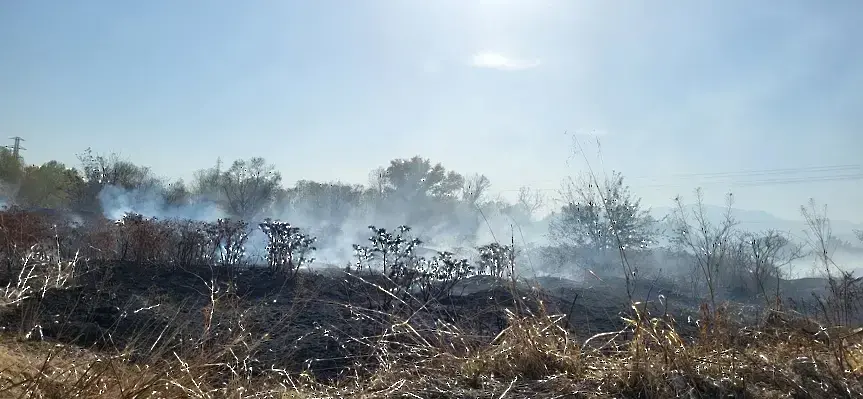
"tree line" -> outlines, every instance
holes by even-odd
[[[716,224],[705,216],[703,198],[697,189],[693,205],[677,198],[677,209],[663,221],[654,219],[618,173],[599,177],[588,174],[563,182],[551,214],[542,218],[539,212],[551,199],[532,188],[522,187],[514,203],[490,195],[491,181],[483,174],[464,175],[419,156],[395,160],[370,172],[367,184],[300,180],[287,187],[276,167],[260,157],[236,160],[226,165],[219,160],[214,166],[196,171],[191,182],[158,178],[148,167],[137,165],[114,154],[100,155],[87,150],[78,155],[79,165],[71,167],[56,161],[31,166],[14,157],[9,149],[0,149],[0,188],[7,205],[97,213],[104,212],[99,196],[107,186],[157,202],[164,209],[188,206],[205,201],[216,205],[227,217],[243,220],[282,214],[286,208],[308,220],[320,222],[315,235],[326,241],[329,228],[333,233],[358,213],[372,215],[368,224],[377,224],[375,217],[399,211],[399,219],[389,224],[429,228],[442,225],[447,233],[462,231],[465,236],[453,237],[454,241],[478,245],[475,234],[493,216],[504,216],[508,224],[522,228],[538,225],[547,245],[527,249],[539,252],[544,267],[556,264],[600,275],[620,275],[637,280],[647,269],[661,267],[644,259],[660,254],[664,263],[680,262],[693,292],[706,291],[714,298],[722,287],[766,293],[783,273],[782,268],[804,255],[801,245],[781,231],[748,232],[741,229],[731,213],[730,196],[725,219]],[[812,204],[803,214],[818,223],[825,219]]]

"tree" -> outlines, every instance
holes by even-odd
[[[216,165],[210,168],[202,169],[195,172],[190,188],[191,193],[195,196],[212,200],[217,200],[220,196],[221,191],[222,163],[221,159],[217,159]]]
[[[520,186],[517,198],[517,205],[528,218],[532,218],[545,204],[545,196],[539,191],[526,186],[521,188]]]
[[[730,281],[731,284],[740,283],[746,285],[753,282],[756,287],[745,287],[749,293],[756,289],[767,300],[767,284],[770,279],[775,280],[775,296],[778,301],[780,294],[780,279],[784,274],[782,268],[787,266],[792,262],[802,257],[802,247],[794,242],[783,233],[772,229],[761,233],[744,232],[740,234],[735,262],[742,275],[735,276],[738,281]]]
[[[313,228],[313,233],[323,236],[325,241],[341,233],[341,227],[350,216],[354,210],[360,206],[364,193],[364,187],[357,185],[351,185],[338,182],[330,183],[322,183],[306,180],[300,180],[291,188],[287,190],[288,205],[294,213],[302,215],[303,220],[313,220],[321,222]]]
[[[380,167],[373,169],[369,174],[369,191],[371,195],[374,199],[382,199],[386,194],[388,186],[388,180],[386,176],[387,171],[386,168]]]
[[[801,213],[804,217],[808,228],[805,232],[807,243],[813,252],[823,269],[824,274],[832,281],[837,274],[840,275],[844,272],[833,260],[833,252],[835,251],[837,242],[833,233],[831,224],[827,214],[827,208],[824,204],[820,211],[814,199],[810,199],[808,206],[801,206]],[[833,272],[834,267],[838,273]]]
[[[279,188],[281,181],[281,174],[275,170],[275,166],[267,163],[263,158],[255,157],[248,160],[236,160],[231,167],[220,175],[218,181],[222,202],[228,212],[236,217],[246,219],[255,217],[270,204]]]
[[[430,160],[415,156],[410,159],[396,159],[391,161],[385,172],[386,181],[389,191],[396,194],[404,199],[409,200],[426,197],[442,198],[455,197],[457,192],[464,187],[464,177],[455,172],[446,170],[440,163],[432,165]]]
[[[73,205],[73,201],[84,182],[77,170],[68,168],[63,164],[56,161],[50,161],[40,166],[28,166],[25,171],[16,200],[19,204],[29,207],[49,208],[54,209],[68,208]]]
[[[484,198],[485,194],[491,185],[490,180],[485,176],[481,174],[475,174],[464,180],[462,191],[461,200],[468,205],[474,205]]]
[[[696,202],[692,209],[687,210],[680,195],[675,198],[676,208],[671,216],[672,232],[672,243],[682,250],[688,252],[694,257],[697,269],[706,282],[709,293],[709,297],[712,310],[716,311],[716,296],[718,279],[726,259],[733,254],[733,245],[732,241],[737,223],[732,213],[733,197],[730,193],[727,197],[727,206],[721,222],[715,225],[708,219],[703,200],[703,192],[700,188],[695,190]],[[694,292],[698,290],[698,280],[693,278]]]
[[[20,182],[24,174],[24,166],[22,160],[14,156],[11,150],[4,147],[0,147],[0,186],[0,195],[7,201],[15,198],[17,194]]]
[[[556,219],[551,223],[550,232],[553,238],[562,243],[600,250],[616,248],[623,250],[645,248],[651,244],[654,233],[655,221],[646,210],[641,209],[640,200],[631,193],[628,186],[624,185],[623,178],[618,172],[605,180],[603,187],[599,187],[594,180],[586,179],[576,182],[571,179],[565,184],[562,193],[565,203]]]
[[[162,195],[163,197],[165,206],[172,207],[187,205],[191,202],[191,193],[182,179],[170,183],[166,186]]]
[[[113,153],[107,156],[93,154],[92,150],[89,148],[77,156],[82,164],[82,176],[86,182],[99,188],[109,185],[116,186],[127,190],[156,187],[161,184],[148,167],[139,166],[129,161],[121,159],[117,154]]]

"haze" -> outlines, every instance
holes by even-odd
[[[709,203],[721,204],[722,194],[733,190],[740,208],[766,211],[781,218],[800,219],[799,209],[811,196],[829,204],[831,218],[860,222],[863,187],[861,183],[863,55],[859,50],[861,3],[852,1],[759,3],[736,1],[691,2],[455,1],[269,1],[265,2],[177,1],[23,1],[3,3],[0,13],[0,134],[25,137],[26,161],[37,164],[53,159],[76,166],[75,154],[90,146],[98,153],[117,152],[165,177],[190,179],[192,171],[213,165],[217,158],[228,160],[260,156],[277,165],[287,186],[297,179],[366,183],[369,171],[394,159],[420,155],[461,173],[484,173],[492,181],[491,191],[512,198],[521,185],[554,193],[563,178],[585,169],[586,161],[574,151],[573,138],[578,139],[594,169],[620,170],[647,205],[668,206],[672,197],[704,185]]]

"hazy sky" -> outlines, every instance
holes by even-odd
[[[647,204],[664,205],[677,193],[689,194],[696,185],[705,185],[710,203],[721,203],[722,193],[732,188],[740,208],[763,209],[783,217],[797,217],[799,206],[812,196],[829,204],[832,217],[863,221],[863,50],[863,2],[851,1],[525,1],[324,1],[29,1],[5,1],[0,8],[0,135],[25,137],[26,161],[37,164],[54,158],[75,165],[75,155],[89,146],[97,152],[118,152],[164,176],[189,178],[192,171],[225,160],[261,156],[278,165],[288,184],[300,178],[365,183],[370,170],[394,158],[422,155],[462,173],[482,172],[491,178],[494,191],[511,195],[522,184],[552,191],[564,177],[584,169],[585,161],[573,152],[573,136],[581,141],[594,168],[622,171]],[[596,136],[601,140],[602,163],[597,157]]]

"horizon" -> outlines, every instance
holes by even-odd
[[[511,199],[521,185],[554,194],[562,180],[591,168],[598,173],[618,170],[647,207],[668,206],[676,194],[691,199],[694,188],[704,186],[707,203],[721,207],[723,193],[734,192],[738,209],[763,211],[785,220],[800,220],[799,209],[811,197],[827,205],[830,219],[863,223],[863,167],[860,162],[863,95],[863,58],[854,41],[863,31],[855,19],[863,6],[850,1],[816,5],[796,0],[781,9],[737,1],[682,5],[667,1],[623,8],[606,3],[550,1],[413,2],[311,3],[292,1],[241,6],[230,2],[121,4],[105,1],[77,3],[34,1],[7,5],[0,15],[0,44],[6,59],[0,69],[0,133],[25,138],[24,161],[36,165],[53,159],[78,168],[76,155],[90,146],[96,153],[117,153],[163,177],[189,179],[195,170],[259,155],[277,166],[287,187],[299,179],[367,184],[367,173],[393,159],[419,155],[461,174],[484,173],[491,181],[490,193]]]

